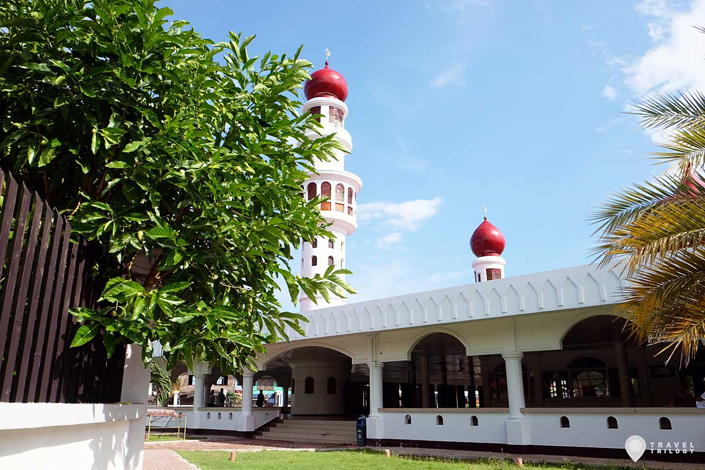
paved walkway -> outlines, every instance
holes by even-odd
[[[174,450],[256,452],[264,450],[307,451],[318,451],[347,450],[356,448],[355,446],[327,445],[316,445],[227,437],[204,437],[200,440],[152,442],[146,444],[144,470],[193,470],[198,469],[179,456]],[[635,464],[630,459],[607,459],[583,457],[567,457],[551,455],[522,455],[523,462],[546,462],[560,464],[579,464],[596,467],[612,465],[641,469],[676,470],[692,470],[704,468],[702,464],[641,461]],[[413,448],[388,448],[394,454],[412,456],[465,460],[492,459],[490,458],[515,460],[520,455],[501,453]],[[368,449],[384,452],[385,447],[371,447]]]

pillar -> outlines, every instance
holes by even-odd
[[[378,408],[383,408],[383,363],[376,362],[372,362],[369,364],[370,376],[370,416],[378,416],[379,414]]]
[[[195,384],[194,385],[194,395],[193,408],[194,414],[198,412],[198,408],[206,406],[207,402],[206,403],[208,392],[207,393],[208,378],[208,374],[198,370],[196,370],[193,375],[194,375]]]
[[[633,407],[633,399],[627,354],[624,342],[621,339],[614,342],[614,344],[616,355],[622,400],[622,405],[625,407]]]
[[[241,415],[242,413],[241,427],[240,431],[254,431],[253,400],[254,372],[250,370],[245,370],[243,373],[243,381],[242,406]]]
[[[287,408],[289,404],[288,405],[289,388],[290,387],[287,386],[283,387],[283,397],[282,406],[283,408]]]
[[[501,356],[505,359],[509,409],[509,416],[507,422],[507,434],[508,444],[513,445],[529,445],[528,424],[521,410],[525,407],[522,363],[523,353],[518,351],[504,352]]]
[[[429,360],[428,356],[424,354],[420,359],[421,376],[422,394],[422,408],[433,408],[432,397],[430,379],[430,371]]]

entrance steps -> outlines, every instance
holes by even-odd
[[[312,418],[291,417],[275,423],[256,432],[255,439],[275,441],[298,442],[317,444],[355,444],[356,437],[355,421],[332,418]]]

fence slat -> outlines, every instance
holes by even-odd
[[[3,210],[3,217],[2,222],[0,225],[0,260],[5,260],[6,252],[10,237],[11,226],[14,216],[18,184],[14,179],[8,175]],[[2,278],[3,273],[4,263],[0,264],[0,278]]]
[[[58,331],[60,331],[59,324],[61,316],[60,308],[62,303],[64,288],[64,280],[66,272],[67,260],[70,250],[69,240],[71,231],[70,224],[66,222],[61,239],[60,258],[56,269],[58,274],[56,278],[54,292],[51,301],[52,305],[50,315],[47,319],[49,328],[46,340],[46,347],[44,357],[44,361],[45,365],[42,373],[42,383],[45,389],[44,392],[43,401],[52,403],[56,398],[51,395],[52,385],[51,381],[54,362],[56,355],[56,342]]]
[[[37,204],[39,195],[35,192],[33,197],[34,209],[31,226],[28,234],[23,257],[20,266],[21,274],[18,275],[20,283],[15,302],[14,317],[11,339],[6,360],[7,364],[3,381],[2,395],[0,397],[0,401],[10,401],[12,388],[13,378],[19,370],[19,364],[16,364],[17,354],[24,329],[25,335],[27,328],[23,328],[27,321],[25,314],[31,276],[34,266],[35,257],[34,257],[41,220],[41,204]]]
[[[27,400],[27,393],[26,386],[28,377],[31,372],[30,366],[32,363],[33,352],[36,346],[38,331],[38,325],[41,326],[41,321],[37,323],[37,315],[42,289],[42,285],[44,278],[46,258],[49,246],[52,223],[52,210],[39,198],[35,210],[36,211],[45,213],[42,228],[42,232],[34,277],[32,283],[32,287],[31,298],[28,311],[28,320],[27,331],[20,358],[20,365],[18,375],[18,382],[16,394],[16,401],[22,402]]]
[[[70,254],[68,260],[68,272],[58,323],[59,328],[56,349],[57,353],[55,356],[55,370],[52,375],[51,396],[56,396],[58,401],[66,401],[66,395],[59,395],[61,388],[61,382],[68,381],[70,374],[70,357],[78,351],[69,349],[72,340],[69,336],[72,331],[72,317],[69,312],[71,299],[73,298],[73,288],[78,260],[78,244],[70,244]]]
[[[50,320],[49,316],[51,304],[51,300],[54,292],[57,260],[61,243],[61,234],[63,229],[64,219],[59,216],[58,212],[54,211],[54,217],[55,223],[52,237],[49,263],[46,269],[47,274],[43,286],[41,302],[43,307],[40,316],[42,321],[37,338],[37,347],[33,359],[33,371],[30,381],[29,398],[27,400],[41,402],[41,378],[43,374],[43,369],[50,366],[50,364],[45,364],[42,359],[47,345],[47,331],[50,325]]]
[[[10,323],[12,316],[12,309],[15,298],[18,274],[20,270],[22,251],[25,239],[25,232],[31,200],[31,193],[27,187],[23,185],[22,192],[13,235],[13,248],[8,263],[7,279],[2,294],[2,304],[0,312],[0,353],[5,357],[5,348],[7,344],[11,342],[11,334]],[[14,362],[3,361],[1,369],[10,370],[10,378],[14,372]],[[0,388],[0,400],[8,401],[9,397],[9,386],[7,400],[5,397],[5,387]]]

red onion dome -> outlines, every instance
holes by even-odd
[[[470,245],[473,252],[477,257],[488,256],[500,256],[505,248],[505,237],[498,229],[485,218],[473,234],[470,241]]]
[[[304,87],[305,97],[309,100],[316,97],[334,97],[342,101],[346,100],[348,93],[348,86],[346,81],[340,73],[330,68],[327,60],[324,68],[316,71],[311,74],[311,79],[307,81]]]

